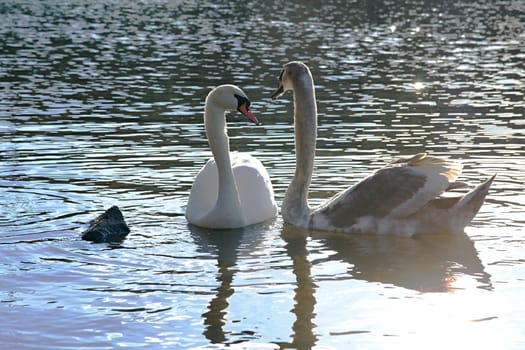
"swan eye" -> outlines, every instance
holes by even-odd
[[[237,106],[238,108],[243,105],[246,104],[246,107],[248,111],[251,103],[246,97],[235,94],[233,95],[236,97],[238,104]]]
[[[282,69],[279,76],[278,80],[281,81],[282,81],[283,76],[284,72],[284,69]]]

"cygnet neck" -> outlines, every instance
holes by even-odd
[[[296,170],[283,202],[282,214],[285,221],[295,225],[305,227],[308,223],[310,213],[310,209],[308,205],[308,191],[312,176],[316,145],[317,123],[317,109],[316,104],[315,91],[312,78],[310,73],[308,71],[296,77],[292,82],[293,86],[294,106],[295,143],[296,161]]]

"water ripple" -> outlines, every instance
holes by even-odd
[[[390,348],[393,333],[403,346],[418,336],[436,335],[435,346],[452,337],[505,347],[522,332],[516,328],[524,310],[516,303],[523,288],[522,232],[525,110],[523,78],[525,11],[523,2],[409,2],[368,2],[326,1],[321,5],[302,0],[236,3],[196,1],[89,2],[5,1],[0,4],[0,199],[0,266],[3,273],[0,300],[5,320],[0,338],[6,347],[87,347],[135,346],[192,348],[239,344],[249,347],[345,347],[349,336],[362,347]],[[270,101],[282,63],[297,59],[309,63],[316,82],[319,117],[318,149],[310,196],[314,205],[353,184],[397,156],[425,151],[463,161],[463,180],[476,184],[497,172],[491,193],[466,235],[449,240],[439,237],[406,241],[390,237],[349,237],[303,232],[284,226],[280,219],[228,235],[214,235],[188,226],[183,213],[194,176],[211,155],[203,128],[203,101],[210,88],[223,83],[238,83],[250,97],[254,111],[264,124],[255,128],[231,112],[228,117],[231,149],[255,154],[269,170],[279,205],[295,170],[291,95]],[[90,220],[111,205],[118,204],[132,230],[128,239],[118,244],[98,245],[81,241],[78,236]]]

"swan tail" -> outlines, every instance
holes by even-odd
[[[465,228],[472,220],[478,212],[484,202],[492,183],[497,175],[493,175],[493,176],[484,182],[479,185],[459,200],[452,208],[452,212],[456,213],[456,219],[457,227]]]

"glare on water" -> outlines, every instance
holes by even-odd
[[[360,2],[328,1],[321,4],[303,0],[254,2],[150,1],[133,2],[75,1],[60,3],[49,1],[20,2],[8,0],[0,5],[0,253],[2,326],[0,340],[5,347],[18,349],[81,348],[299,348],[482,348],[521,349],[525,341],[523,288],[525,271],[523,255],[525,140],[524,98],[525,6],[520,2]],[[291,94],[276,101],[269,100],[282,65],[290,60],[303,60],[310,66],[316,82],[319,122],[316,162],[310,193],[312,206],[350,186],[396,157],[425,151],[463,161],[462,179],[473,185],[498,174],[485,204],[463,236],[440,235],[409,238],[307,232],[283,225],[282,218],[244,229],[219,233],[188,226],[183,213],[194,176],[210,156],[202,124],[203,102],[208,91],[218,84],[233,83],[244,88],[262,125],[253,127],[233,112],[228,115],[231,150],[253,153],[268,168],[279,205],[295,169]],[[123,243],[92,244],[79,239],[87,222],[115,203],[120,207],[132,232]]]

